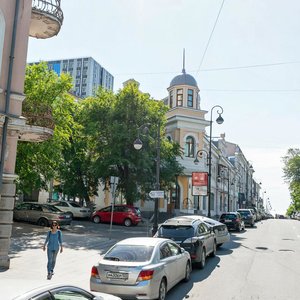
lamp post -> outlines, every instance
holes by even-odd
[[[212,155],[212,115],[213,111],[215,108],[219,108],[221,110],[217,110],[217,112],[219,115],[216,121],[218,124],[222,124],[224,121],[223,117],[222,119],[223,108],[219,105],[216,105],[211,108],[210,121],[210,126],[209,145],[208,165],[208,212],[207,217],[211,217],[211,211],[210,213],[211,207],[211,175]]]
[[[156,151],[157,149],[156,158],[156,190],[159,191],[160,189],[160,121],[158,121],[157,129],[156,144]],[[160,198],[153,198],[155,199],[154,208],[154,213],[153,226],[152,235],[153,235],[157,232],[158,226],[158,199]],[[140,130],[145,129],[148,131],[148,127],[151,124],[147,123],[142,125],[138,128],[138,137],[134,142],[134,147],[136,150],[140,150],[142,148],[143,144],[140,138],[139,137]]]

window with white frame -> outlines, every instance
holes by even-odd
[[[188,89],[187,106],[189,107],[193,107],[193,100],[194,96],[193,95],[193,91],[192,89]]]
[[[188,136],[186,139],[185,144],[185,157],[194,157],[195,149],[195,140],[192,136]]]
[[[177,100],[177,106],[183,106],[183,89],[177,89],[176,102]]]

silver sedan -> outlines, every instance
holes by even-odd
[[[92,266],[90,281],[90,289],[94,291],[108,293],[119,296],[123,299],[131,298],[138,299],[157,299],[161,300],[165,299],[167,291],[182,280],[186,281],[190,280],[191,266],[190,254],[171,240],[162,238],[143,237],[145,238],[131,238],[123,240],[115,244],[104,256],[97,266]]]

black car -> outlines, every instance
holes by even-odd
[[[184,216],[181,216],[173,218],[167,220],[159,226],[158,230],[154,237],[168,238],[174,240],[179,246],[183,248],[190,253],[192,261],[196,266],[200,268],[204,268],[207,255],[215,256],[217,244],[215,234],[212,228],[211,228],[204,222],[198,218],[194,218],[191,216],[188,217]]]
[[[228,230],[235,230],[240,232],[241,231],[245,229],[245,224],[239,212],[226,212],[228,213],[223,213],[220,217],[219,221],[222,223],[226,224]]]

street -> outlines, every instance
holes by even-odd
[[[265,300],[274,299],[282,299],[293,300],[299,299],[300,291],[300,222],[295,220],[272,219],[256,223],[256,228],[246,228],[246,231],[241,233],[231,232],[231,241],[218,249],[216,257],[208,259],[204,270],[193,269],[191,279],[188,283],[181,283],[173,288],[167,295],[167,300],[195,299],[208,300],[221,299],[226,300],[232,299],[236,300],[261,299]],[[89,279],[91,267],[109,247],[119,240],[127,237],[138,236],[147,236],[149,229],[146,223],[137,226],[128,228],[113,224],[111,232],[109,224],[94,224],[88,221],[79,221],[75,220],[70,228],[63,229],[64,247],[64,252],[58,255],[56,270],[51,282],[68,282],[89,289]],[[0,293],[3,294],[5,280],[13,280],[17,286],[26,284],[26,280],[35,280],[40,284],[50,282],[46,280],[46,253],[42,251],[42,246],[47,229],[24,223],[15,223],[10,254],[11,260],[11,266],[10,270],[0,272]]]

